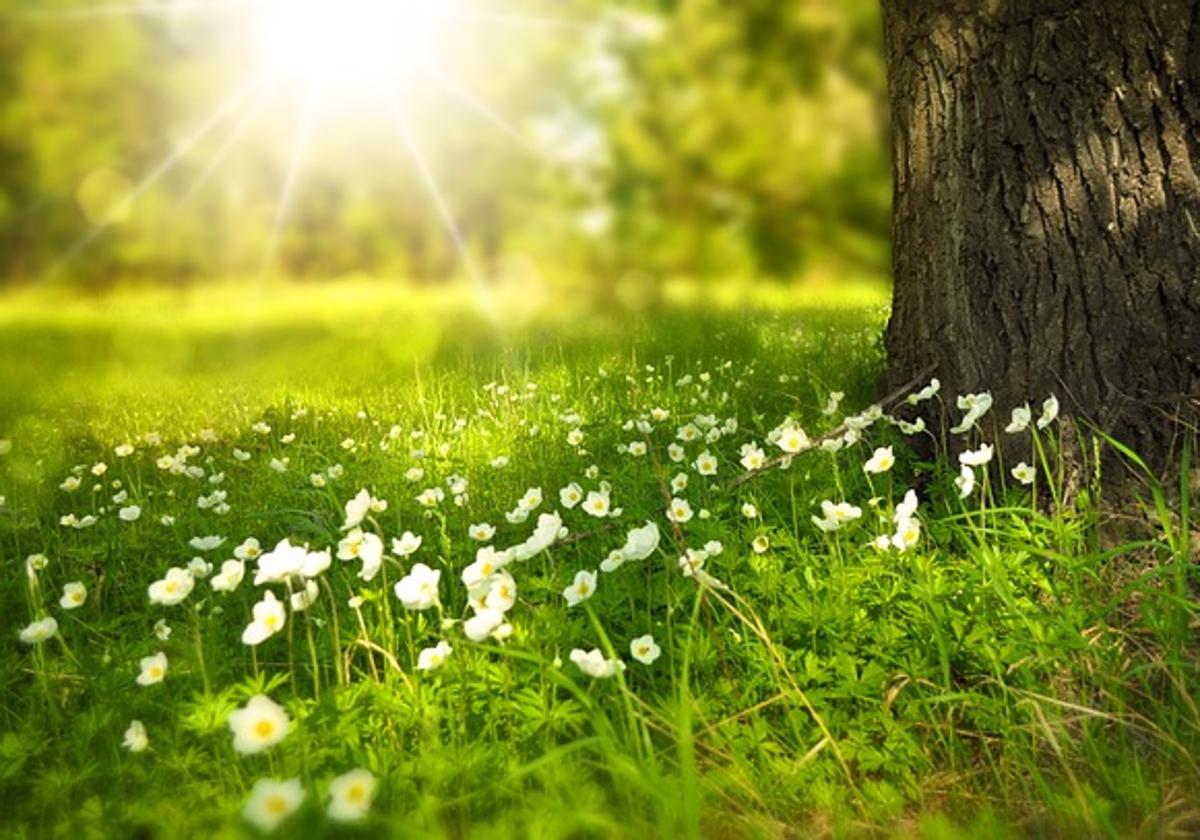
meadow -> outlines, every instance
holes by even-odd
[[[38,291],[11,294],[0,306],[0,834],[13,837],[352,836],[462,837],[1183,836],[1200,830],[1197,612],[1188,484],[1163,488],[1146,475],[1141,498],[1116,515],[1092,473],[1076,477],[1051,394],[1029,394],[1028,411],[923,383],[877,404],[887,294],[867,282],[792,293],[755,285],[679,286],[660,300],[581,313],[583,294],[502,292],[483,315],[464,292],[361,284],[122,291],[97,299]],[[916,417],[924,400],[940,401],[964,421],[957,429],[924,429]],[[1137,471],[1136,456],[1113,443],[1113,453]]]

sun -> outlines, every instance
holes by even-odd
[[[353,93],[372,87],[394,88],[408,82],[439,58],[447,23],[456,13],[454,0],[256,0],[254,14],[253,37],[261,72],[270,79],[332,94]]]

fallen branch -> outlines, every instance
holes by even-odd
[[[793,459],[806,452],[818,449],[825,442],[843,436],[849,428],[844,420],[839,426],[822,436],[814,440],[809,448],[798,453],[781,455],[769,460],[758,469],[748,471],[737,477],[730,485],[731,490],[754,478],[773,469],[788,460]],[[933,364],[923,370],[911,380],[888,394],[876,403],[885,411],[897,404],[919,385],[928,380],[937,369],[937,365]]]

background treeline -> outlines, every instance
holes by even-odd
[[[873,0],[660,0],[656,3],[498,2],[479,4],[510,14],[554,16],[557,25],[471,22],[456,29],[446,69],[463,91],[487,104],[523,138],[520,143],[433,80],[408,87],[404,106],[475,262],[488,278],[513,273],[594,278],[759,276],[788,281],[818,273],[878,274],[886,271],[890,187],[885,147],[884,79],[877,7]],[[79,15],[69,9],[98,7],[111,0],[5,0],[0,12],[0,282],[44,280],[100,287],[120,281],[183,283],[271,271],[302,278],[366,274],[437,283],[462,272],[452,244],[388,111],[363,100],[322,102],[278,239],[271,247],[280,198],[306,108],[284,90],[247,98],[192,143],[189,138],[254,71],[244,19],[227,3],[199,13],[189,3],[168,14]],[[183,146],[176,164],[160,165]]]

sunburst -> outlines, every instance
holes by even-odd
[[[533,155],[540,155],[536,144],[453,74],[444,63],[443,48],[451,34],[465,28],[528,30],[550,35],[586,32],[598,25],[585,20],[475,9],[465,0],[149,0],[131,2],[31,9],[15,13],[31,23],[60,24],[118,17],[194,15],[212,17],[251,35],[256,60],[252,75],[202,119],[134,185],[129,201],[136,201],[213,135],[226,130],[216,149],[179,200],[181,206],[212,177],[245,134],[250,123],[268,103],[290,97],[302,104],[262,261],[263,275],[273,270],[279,241],[298,193],[309,145],[323,117],[323,104],[351,99],[387,115],[397,130],[407,157],[465,273],[483,297],[487,291],[446,195],[416,135],[405,95],[418,88],[436,89]],[[99,223],[73,245],[50,273],[80,255],[110,228]]]

